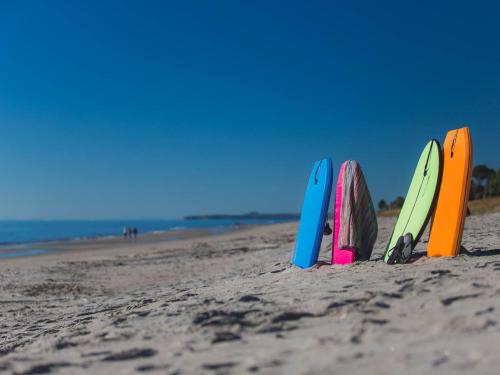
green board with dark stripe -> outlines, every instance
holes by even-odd
[[[437,140],[431,140],[425,147],[420,157],[413,176],[405,201],[398,218],[384,255],[384,261],[387,262],[399,237],[403,236],[409,232],[413,235],[413,248],[423,233],[432,213],[438,193],[441,179],[442,169],[442,152],[440,144]]]

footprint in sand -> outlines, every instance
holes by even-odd
[[[457,301],[474,298],[476,298],[482,295],[482,293],[477,293],[473,294],[468,294],[460,295],[452,297],[441,299],[441,303],[445,306],[448,306],[456,302]]]
[[[241,335],[231,332],[227,331],[223,331],[221,332],[217,332],[215,333],[215,337],[212,341],[212,344],[222,343],[223,342],[236,341],[241,339]]]
[[[228,370],[236,365],[236,363],[234,362],[223,362],[221,363],[207,363],[202,365],[203,369],[215,371]]]
[[[112,354],[109,355],[103,358],[103,361],[119,361],[132,360],[144,358],[149,358],[155,356],[157,353],[157,351],[149,348],[143,349],[134,348],[134,349],[127,350]]]

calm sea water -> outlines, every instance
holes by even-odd
[[[254,220],[237,221],[223,220],[203,220],[197,221],[175,220],[100,220],[96,221],[0,221],[0,245],[11,244],[18,244],[43,241],[64,240],[90,238],[121,236],[124,227],[136,227],[139,231],[139,235],[146,233],[159,232],[180,229],[192,229],[203,228],[210,229],[214,231],[224,231],[229,229],[238,223],[245,224],[271,224],[279,221],[264,220],[266,221]]]

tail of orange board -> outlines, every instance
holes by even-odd
[[[473,151],[471,138],[469,128],[465,127],[458,129],[452,130],[448,132],[443,146],[444,151],[442,180],[437,203],[433,217],[427,252],[428,256],[456,256],[460,250],[469,194],[472,168],[472,157]]]

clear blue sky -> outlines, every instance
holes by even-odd
[[[442,141],[448,129],[470,124],[475,146],[475,162],[500,168],[500,7],[492,2],[361,2],[231,1],[161,1],[13,1],[0,4],[0,218],[173,218],[195,213],[240,213],[255,209],[263,212],[299,211],[310,167],[315,159],[332,156],[335,173],[344,159],[357,159],[363,167],[375,202],[405,194],[415,163],[425,143],[434,137]]]

